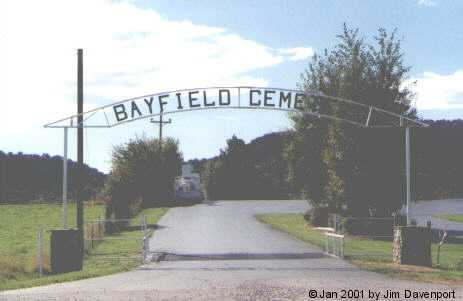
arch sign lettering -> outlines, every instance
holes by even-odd
[[[147,95],[133,98],[113,103],[83,113],[83,127],[106,128],[145,118],[161,115],[200,110],[226,109],[261,110],[272,110],[298,112],[318,117],[322,117],[339,120],[361,126],[376,126],[370,123],[373,114],[377,113],[389,118],[390,126],[404,125],[409,126],[427,126],[423,123],[407,117],[372,106],[350,100],[325,95],[319,92],[306,92],[289,89],[253,87],[239,86],[241,87],[218,87],[178,90]],[[355,119],[326,113],[321,111],[318,106],[306,106],[305,102],[322,102],[322,101],[339,103],[345,106],[351,106],[359,111]],[[50,128],[69,128],[78,127],[76,115],[44,125]],[[307,107],[314,107],[309,111]]]

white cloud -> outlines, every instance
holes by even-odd
[[[313,48],[309,47],[294,47],[296,48],[284,49],[280,49],[280,53],[290,55],[289,59],[293,61],[301,60],[306,59],[314,55],[314,51]]]
[[[267,85],[267,79],[254,76],[250,73],[255,70],[274,66],[286,61],[305,59],[313,54],[312,48],[301,47],[286,49],[276,49],[242,37],[224,28],[194,24],[189,21],[174,21],[166,19],[154,10],[140,8],[128,2],[101,0],[64,1],[60,0],[38,1],[1,1],[0,8],[1,29],[0,36],[0,66],[0,81],[8,88],[0,90],[0,102],[3,112],[0,126],[10,128],[9,132],[2,131],[0,138],[4,139],[16,133],[31,135],[46,122],[73,114],[75,109],[76,48],[84,48],[84,91],[87,108],[130,97],[173,89],[217,85]]]
[[[417,101],[416,105],[418,109],[426,110],[435,109],[443,109],[447,110],[452,109],[459,109],[463,108],[463,70],[459,70],[451,74],[445,75],[429,72],[425,72],[420,76],[411,80],[417,81],[415,89],[417,96]]]
[[[437,5],[437,2],[433,0],[418,0],[417,3],[419,5],[425,6],[428,7],[432,7]]]

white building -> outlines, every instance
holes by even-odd
[[[203,200],[203,194],[200,177],[199,173],[193,173],[193,164],[182,164],[182,175],[175,179],[175,198],[179,200]]]

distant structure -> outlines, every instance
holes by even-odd
[[[200,175],[193,172],[193,165],[188,163],[182,165],[182,175],[175,178],[175,199],[181,201],[202,201],[204,198],[201,182]]]

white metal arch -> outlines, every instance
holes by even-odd
[[[409,223],[409,205],[411,196],[410,175],[410,148],[409,127],[425,127],[429,125],[418,120],[373,106],[347,99],[326,95],[317,91],[303,91],[291,89],[264,87],[242,86],[235,86],[231,87],[213,87],[185,89],[156,93],[137,97],[115,102],[84,112],[79,115],[74,115],[43,125],[47,128],[64,128],[63,185],[63,210],[64,228],[67,228],[67,190],[68,128],[111,128],[121,124],[156,116],[196,111],[233,109],[231,110],[268,110],[288,112],[295,112],[300,114],[335,120],[361,127],[392,127],[403,126],[406,130],[406,153],[407,219]],[[335,103],[341,105],[341,111],[336,115],[322,109],[324,103]],[[375,114],[381,115],[383,122],[379,124],[372,123],[372,119]],[[342,115],[350,108],[359,113],[354,116],[352,114]],[[78,124],[78,116],[82,116],[83,123]],[[308,105],[312,105],[310,110]]]
[[[74,115],[46,124],[45,128],[108,128],[146,118],[184,112],[224,109],[243,110],[272,110],[288,112],[297,112],[318,117],[332,119],[364,127],[377,127],[405,125],[410,126],[427,126],[426,124],[418,120],[373,106],[347,99],[331,96],[315,91],[303,91],[291,89],[264,87],[236,86],[234,87],[213,87],[186,89],[150,94],[111,103],[82,113],[83,124],[79,125],[77,121],[79,115]],[[319,109],[308,110],[307,103],[337,103],[353,109],[364,114],[355,118],[342,116],[342,112],[337,116]],[[371,116],[377,113],[386,116],[384,124],[370,124]]]

